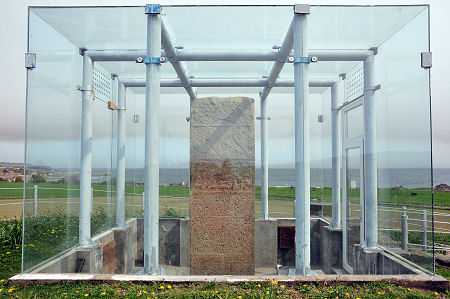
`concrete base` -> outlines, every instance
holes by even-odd
[[[116,274],[137,273],[143,266],[143,219],[129,219],[125,228],[115,228],[105,232],[93,238],[96,245],[87,249],[75,248],[40,265],[34,269],[31,273],[79,273],[102,274]],[[255,262],[256,274],[284,274],[283,270],[293,268],[295,264],[295,219],[291,218],[263,220],[259,219],[255,221]],[[190,220],[182,218],[161,218],[159,237],[160,267],[167,269],[167,275],[189,275],[190,263]],[[311,218],[311,267],[316,273],[331,274],[341,274],[346,272],[342,269],[342,230],[334,230],[329,228],[329,224],[326,220],[319,218]],[[417,266],[395,254],[386,250],[365,250],[359,246],[355,246],[354,274],[386,275],[407,274],[429,274]]]
[[[255,268],[269,268],[276,269],[277,265],[277,233],[278,225],[276,219],[269,219],[267,220],[257,219],[255,223]]]
[[[206,283],[213,282],[217,283],[240,284],[246,282],[265,282],[273,280],[277,280],[279,284],[292,285],[296,284],[329,282],[330,281],[346,284],[355,284],[382,281],[398,285],[418,288],[429,289],[437,291],[444,291],[449,289],[449,281],[439,276],[421,275],[326,275],[304,276],[277,276],[269,275],[247,276],[232,276],[228,275],[218,276],[191,276],[149,275],[107,275],[85,274],[19,274],[9,279],[9,284],[27,285],[57,283],[64,281],[104,282],[153,282],[176,283],[186,283],[190,282],[197,283]]]
[[[365,249],[360,246],[354,246],[354,250],[355,254],[354,259],[354,274],[365,275],[406,274],[411,274],[424,275],[425,273],[416,268],[413,267],[406,262],[395,256],[383,250],[373,250]]]

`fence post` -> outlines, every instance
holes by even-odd
[[[142,208],[144,211],[144,205],[145,197],[144,192],[142,192]]]
[[[427,214],[426,210],[423,210],[422,213],[422,239],[423,251],[426,251],[427,249]]]
[[[34,185],[34,216],[38,216],[38,210],[37,212],[38,206],[38,186],[36,185]]]
[[[406,208],[404,205],[402,208],[402,250],[407,251],[408,249],[408,217],[406,212]]]

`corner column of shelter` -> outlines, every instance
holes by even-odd
[[[145,128],[145,162],[144,166],[145,170],[144,185],[144,273],[149,274],[157,274],[159,271],[159,210],[159,145],[160,141],[159,130],[160,96],[160,66],[161,44],[161,28],[160,5],[156,4],[153,5],[146,5],[145,10],[147,17],[147,32],[146,67]]]
[[[295,201],[295,256],[296,274],[301,275],[308,275],[310,272],[310,171],[309,134],[309,70],[308,63],[303,63],[306,59],[301,58],[308,57],[307,34],[307,17],[310,12],[310,5],[296,4],[294,8],[293,35],[294,61],[299,61],[294,63],[294,82],[295,104],[294,112],[295,114],[295,168],[296,178]]]
[[[92,115],[94,95],[93,91],[94,63],[92,59],[88,56],[84,50],[79,53],[83,55],[83,74],[82,85],[80,89],[82,93],[81,134],[80,171],[80,201],[79,224],[79,248],[90,248],[94,246],[91,236],[91,220],[92,200],[91,185],[92,163]]]

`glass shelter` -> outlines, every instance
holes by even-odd
[[[107,274],[225,275],[396,274],[434,274],[434,233],[445,233],[446,229],[434,226],[433,219],[429,70],[431,59],[429,48],[429,6],[163,6],[154,4],[143,7],[29,7],[27,102],[22,273],[84,273]]]

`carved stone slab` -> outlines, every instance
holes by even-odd
[[[190,127],[190,172],[191,176],[190,201],[190,215],[191,219],[190,240],[191,275],[224,275],[229,274],[254,275],[255,271],[254,252],[254,240],[255,222],[254,218],[255,180],[255,129],[254,100],[246,97],[222,98],[196,98],[191,104]]]

